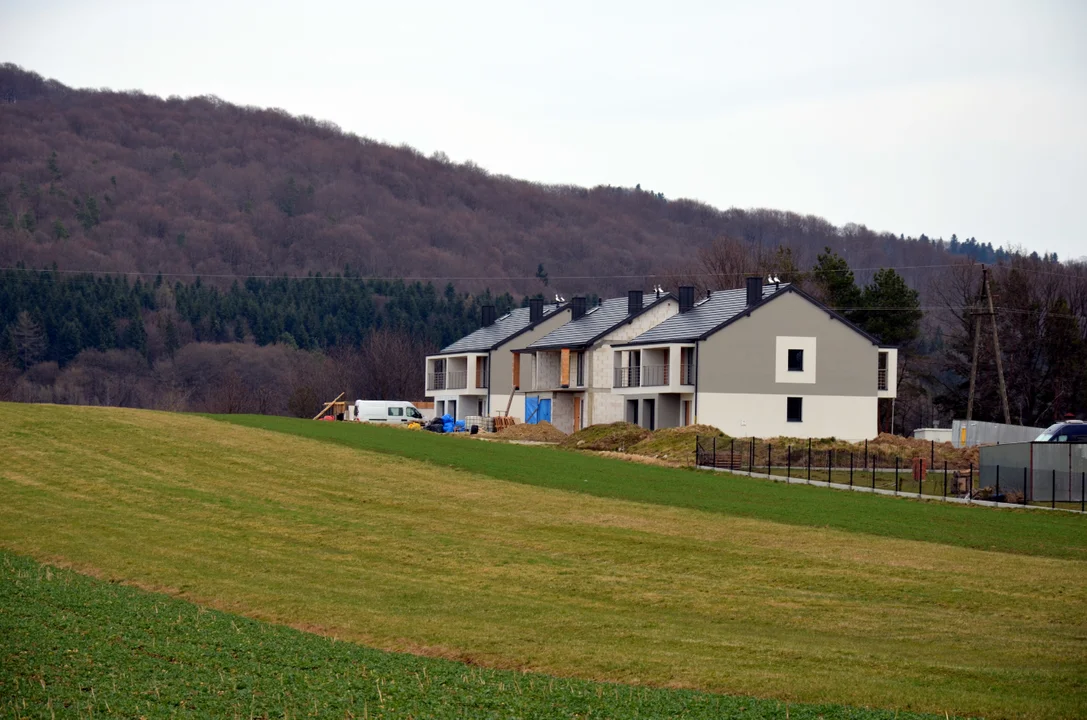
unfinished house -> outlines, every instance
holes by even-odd
[[[571,317],[570,306],[565,304],[545,304],[542,299],[532,299],[528,308],[518,308],[498,318],[494,306],[483,306],[480,328],[426,359],[426,397],[434,399],[434,416],[449,414],[458,420],[473,415],[510,415],[524,421],[524,397],[514,394],[513,374],[515,359],[513,351],[522,348],[566,323]]]
[[[627,342],[613,347],[613,394],[623,402],[625,419],[651,429],[699,423],[712,425],[735,437],[834,437],[851,440],[871,439],[878,434],[878,400],[896,397],[897,349],[880,345],[877,340],[791,284],[763,284],[761,278],[748,278],[745,289],[717,291],[695,304],[693,287],[680,287],[678,313]]]
[[[562,431],[570,433],[589,425],[615,422],[624,419],[623,399],[613,393],[612,344],[627,342],[678,312],[678,303],[673,295],[657,292],[646,295],[641,291],[630,291],[627,297],[609,299],[594,307],[586,308],[586,298],[579,297],[572,300],[570,321],[514,353],[520,357],[519,376],[513,383],[520,386],[524,399],[525,422],[548,421]]]

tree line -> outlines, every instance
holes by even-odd
[[[423,398],[423,358],[479,327],[482,305],[493,304],[502,315],[518,304],[510,294],[465,294],[447,284],[440,292],[432,284],[366,280],[350,272],[328,277],[248,279],[224,289],[198,281],[168,283],[161,277],[150,280],[14,269],[0,272],[0,399],[229,412],[311,415],[327,393],[382,399]]]
[[[259,346],[278,344],[310,351],[326,351],[336,348],[359,348],[374,329],[401,332],[423,347],[435,348],[447,345],[478,327],[482,305],[493,304],[501,315],[528,298],[516,303],[510,294],[461,294],[450,283],[440,291],[429,283],[361,279],[349,270],[340,275],[302,278],[250,278],[224,289],[195,280],[191,283],[168,283],[160,276],[149,282],[115,277],[16,269],[0,271],[0,350],[22,371],[43,360],[65,366],[85,350],[131,349],[150,362],[175,353],[188,343],[249,342]]]

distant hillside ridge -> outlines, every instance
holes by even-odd
[[[790,246],[801,263],[808,264],[828,245],[859,269],[891,266],[917,268],[902,273],[917,288],[927,284],[924,266],[950,263],[949,248],[978,257],[994,254],[992,245],[910,239],[852,224],[837,227],[819,217],[772,210],[719,210],[703,203],[634,188],[544,185],[492,174],[470,162],[455,165],[441,152],[428,158],[409,146],[393,147],[342,131],[335,124],[277,110],[233,105],[213,96],[163,99],[138,92],[73,89],[7,63],[0,70],[0,266],[57,267],[63,270],[201,276],[210,281],[260,275],[343,272],[345,268],[366,277],[429,278],[454,281],[459,289],[522,293],[540,291],[544,274],[561,281],[561,293],[612,293],[691,264],[699,248],[724,235],[764,247]]]

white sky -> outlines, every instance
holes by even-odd
[[[965,238],[1076,257],[1087,255],[1087,235],[1079,216],[1087,201],[1087,0],[741,2],[477,2],[245,2],[189,0],[185,3],[0,0],[1,58],[73,86],[139,90],[164,96],[214,94],[234,103],[276,107],[332,121],[363,136],[475,162],[493,172],[549,183],[636,185],[675,197],[692,197],[720,207],[765,207],[821,215],[836,224],[855,222],[896,233]]]

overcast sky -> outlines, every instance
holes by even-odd
[[[897,233],[966,238],[1075,257],[1087,255],[1087,236],[1081,218],[1087,199],[1087,0],[741,2],[476,2],[241,2],[192,0],[182,3],[0,0],[4,59],[76,87],[135,89],[164,96],[214,94],[241,105],[274,106],[328,120],[361,135],[477,163],[490,171],[547,183],[630,185],[726,207],[767,207],[823,216],[836,224],[854,222]]]

